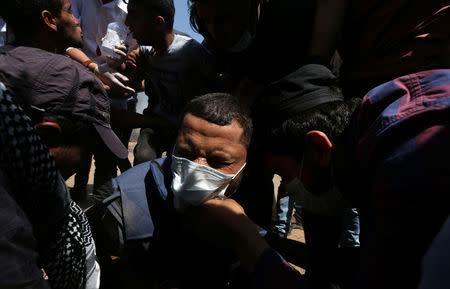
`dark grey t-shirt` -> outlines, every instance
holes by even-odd
[[[175,34],[174,40],[167,50],[165,54],[157,56],[152,48],[148,46],[140,46],[141,53],[145,59],[148,67],[145,72],[145,85],[146,93],[149,98],[149,106],[147,111],[165,119],[174,125],[178,125],[180,113],[182,112],[184,106],[190,99],[208,92],[211,85],[207,77],[213,73],[215,61],[213,56],[199,43],[195,40],[187,36]]]
[[[237,53],[217,52],[217,56],[219,68],[224,71],[230,73],[236,78],[248,77],[252,80],[266,85],[283,77],[291,73],[303,65],[308,54],[313,27],[316,6],[315,1],[283,0],[278,0],[274,1],[262,1],[261,5],[259,21],[257,25],[255,37],[251,45],[244,51]]]

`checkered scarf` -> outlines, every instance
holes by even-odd
[[[7,164],[9,168],[5,170],[10,181],[12,195],[25,212],[33,226],[38,244],[41,265],[47,273],[52,288],[77,289],[85,287],[86,277],[86,248],[93,245],[90,229],[85,214],[70,198],[64,182],[56,169],[55,163],[48,150],[35,131],[31,120],[6,91],[4,85],[0,82],[0,145],[2,149],[0,153],[0,163]]]

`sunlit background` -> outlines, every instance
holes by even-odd
[[[203,37],[197,33],[193,31],[189,23],[189,15],[188,6],[187,4],[188,0],[174,0],[176,10],[175,17],[174,27],[175,29],[188,34],[189,35],[193,38],[200,42],[203,40]]]

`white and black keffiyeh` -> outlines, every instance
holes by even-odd
[[[88,246],[94,247],[89,225],[86,216],[79,206],[75,202],[71,202],[69,211],[70,212],[63,220],[55,239],[46,255],[48,257],[43,260],[44,268],[49,276],[49,280],[53,288],[85,288],[86,278],[86,263],[87,259],[86,252]]]
[[[86,252],[95,250],[88,222],[84,212],[71,200],[66,186],[56,168],[55,163],[48,150],[35,131],[31,120],[6,91],[4,85],[0,82],[0,144],[2,148],[0,155],[0,161],[9,165],[7,172],[14,197],[18,203],[26,213],[35,231],[41,264],[48,276],[51,288],[72,289],[85,288],[86,280]]]

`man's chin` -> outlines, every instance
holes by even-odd
[[[82,48],[84,47],[84,43],[81,39],[80,41],[76,42],[77,48],[83,49]]]
[[[72,40],[69,46],[70,47],[82,49],[84,45],[84,43],[82,39],[80,40]]]

